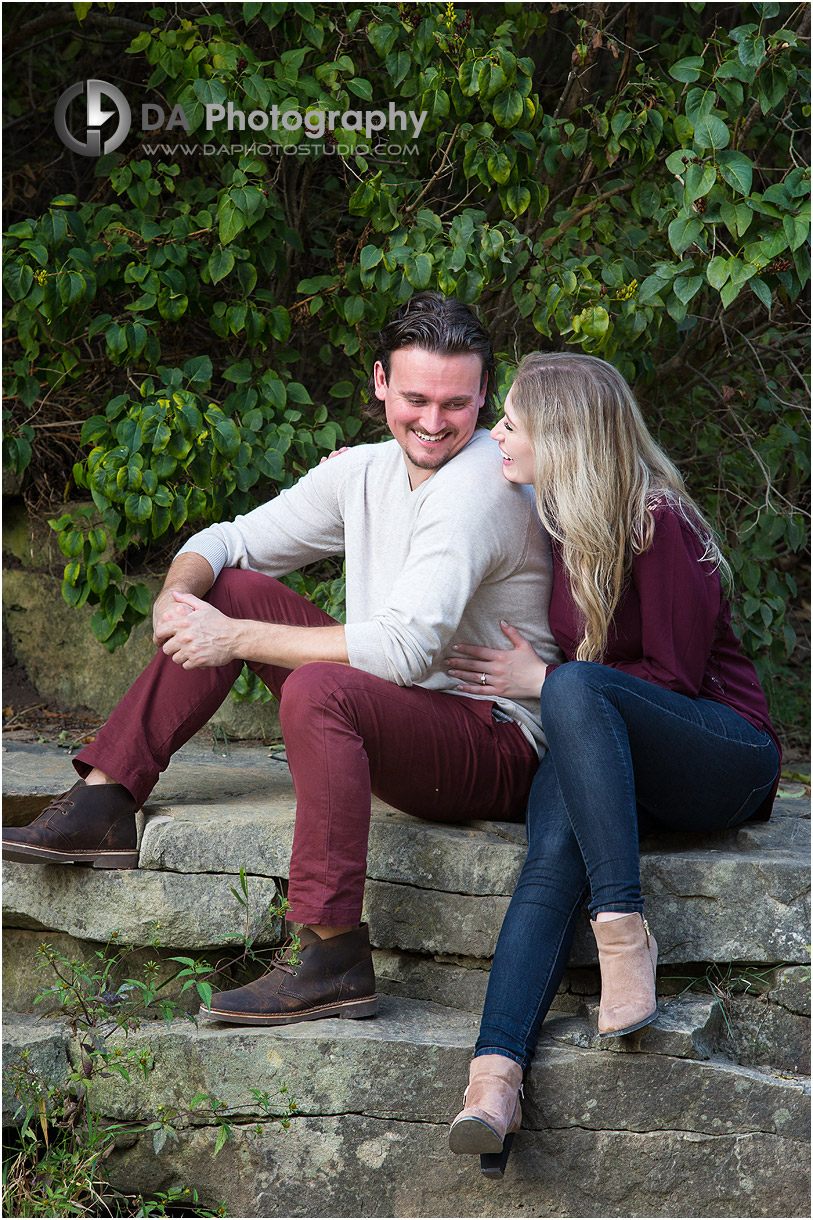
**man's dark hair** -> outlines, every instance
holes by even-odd
[[[488,332],[472,310],[454,297],[448,297],[436,292],[423,292],[414,295],[393,314],[378,334],[375,360],[381,362],[387,381],[390,374],[390,359],[393,352],[407,347],[418,347],[429,352],[446,355],[475,353],[481,357],[486,389],[485,399],[478,417],[478,426],[493,423],[496,386],[496,364]],[[369,402],[365,412],[368,417],[379,422],[385,421],[385,406],[375,395],[374,372],[369,379]]]

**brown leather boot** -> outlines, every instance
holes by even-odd
[[[614,1037],[630,1033],[652,1022],[658,1015],[656,986],[657,943],[641,913],[632,913],[610,921],[590,921],[598,948],[602,987],[598,1026],[599,1036]]]
[[[4,860],[35,863],[90,863],[96,868],[129,869],[138,867],[137,832],[135,817],[136,802],[128,790],[121,785],[87,785],[81,778],[65,793],[58,797],[28,826],[17,828],[4,828],[2,834],[2,855]]]
[[[465,1108],[456,1116],[450,1128],[449,1145],[452,1152],[470,1154],[504,1154],[499,1172],[503,1171],[514,1133],[520,1128],[522,1115],[519,1097],[522,1092],[523,1069],[517,1062],[501,1054],[488,1054],[474,1058],[471,1064],[469,1084],[464,1095]]]
[[[306,927],[300,932],[299,954],[293,954],[289,944],[281,950],[268,973],[251,984],[213,996],[209,1008],[201,1006],[200,1015],[210,1020],[247,1025],[280,1025],[328,1017],[360,1018],[375,1015],[378,1002],[367,924],[363,924],[358,928],[324,940]]]

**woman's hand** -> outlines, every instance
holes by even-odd
[[[509,649],[497,650],[465,644],[453,645],[456,656],[447,660],[448,675],[463,680],[457,689],[466,693],[505,697],[513,699],[537,699],[545,678],[547,666],[517,629],[501,620],[500,627],[510,643]]]
[[[347,446],[343,446],[338,449],[333,451],[326,456],[321,458],[319,464],[323,464],[327,461],[343,453],[348,451],[349,447]]]

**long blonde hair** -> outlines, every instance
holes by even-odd
[[[601,661],[606,650],[609,626],[630,574],[634,556],[650,548],[654,530],[653,506],[667,501],[681,513],[704,545],[703,558],[730,577],[730,571],[707,521],[686,491],[681,474],[651,436],[631,391],[623,376],[608,362],[588,355],[562,352],[530,354],[520,362],[512,390],[512,409],[529,435],[535,454],[534,486],[539,517],[552,538],[559,544],[572,595],[584,621],[584,632],[575,659]]]

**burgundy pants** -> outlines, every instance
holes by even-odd
[[[392,806],[422,819],[450,822],[478,819],[521,821],[538,762],[535,751],[516,724],[494,721],[491,702],[397,685],[346,665],[329,662],[310,663],[294,670],[248,662],[280,701],[280,719],[298,805],[288,888],[292,921],[333,925],[356,924],[360,918],[365,878],[371,792]],[[73,761],[81,777],[96,766],[126,787],[141,806],[176,750],[203,727],[227,695],[242,666],[239,660],[220,667],[184,670],[159,650],[95,738]],[[253,572],[227,568],[219,577],[206,599],[230,617],[313,626],[332,624],[333,619],[277,581]]]

